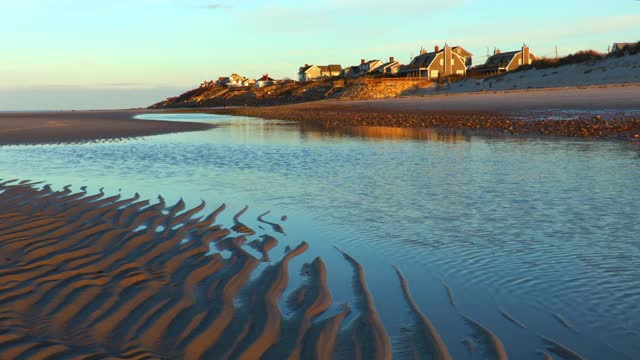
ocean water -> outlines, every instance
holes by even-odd
[[[479,321],[501,339],[511,359],[537,359],[546,347],[542,337],[550,338],[588,358],[638,358],[640,351],[640,146],[619,142],[481,136],[463,131],[449,131],[373,128],[327,130],[286,122],[203,114],[141,115],[138,121],[149,119],[212,122],[219,126],[209,131],[156,136],[117,142],[0,147],[0,178],[45,181],[58,189],[70,183],[76,190],[85,184],[94,192],[104,186],[105,192],[154,198],[160,194],[172,203],[182,197],[192,207],[205,200],[209,212],[226,202],[228,208],[221,220],[229,226],[232,217],[246,205],[250,206],[242,221],[259,230],[258,215],[271,211],[266,220],[283,224],[287,235],[278,235],[281,245],[272,252],[277,260],[284,246],[309,241],[310,250],[291,264],[293,290],[300,265],[320,255],[325,261],[336,308],[353,300],[352,270],[335,247],[347,252],[362,264],[379,313],[393,340],[409,321],[408,308],[392,265],[402,269],[416,302],[438,330],[454,358],[472,358],[461,341],[474,333],[462,316]],[[517,326],[505,313],[526,327]]]

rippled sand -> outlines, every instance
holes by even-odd
[[[424,312],[413,301],[409,285],[398,268],[398,289],[404,295],[412,320],[392,341],[380,319],[365,279],[365,270],[356,259],[338,249],[353,271],[353,307],[333,304],[324,261],[319,257],[301,267],[300,272],[305,281],[286,298],[284,315],[279,302],[289,282],[289,262],[310,249],[304,241],[283,254],[269,253],[278,243],[276,237],[268,235],[247,245],[245,236],[255,231],[242,223],[243,210],[235,216],[232,230],[216,224],[216,218],[225,209],[223,205],[210,214],[202,215],[205,203],[188,210],[182,200],[174,205],[167,205],[162,197],[155,203],[135,197],[126,199],[103,194],[73,193],[69,188],[55,192],[47,185],[11,180],[0,183],[0,358],[5,359],[158,359],[258,359],[389,359],[393,354],[402,359],[451,359],[447,346]],[[457,321],[464,319],[475,335],[462,339],[470,352],[482,354],[485,358],[506,359],[508,351],[492,330],[460,313]],[[541,356],[551,359],[551,352],[563,358],[579,359],[580,355],[551,339],[540,336]],[[267,221],[264,213],[258,220],[272,227],[274,233],[285,233],[282,225]],[[259,259],[246,250],[249,245],[264,255]],[[453,291],[447,288],[453,308],[455,304]],[[517,320],[502,312],[509,320],[523,327]]]

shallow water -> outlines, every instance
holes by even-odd
[[[627,143],[597,141],[529,139],[480,136],[465,132],[377,128],[362,128],[328,131],[282,122],[199,114],[149,115],[142,118],[215,122],[220,127],[204,132],[164,135],[129,141],[85,144],[0,147],[0,178],[43,180],[58,187],[73,183],[76,189],[85,184],[94,191],[103,186],[107,193],[139,194],[150,199],[162,194],[170,203],[182,196],[191,207],[205,199],[211,211],[224,201],[229,206],[223,219],[226,223],[247,204],[250,208],[242,220],[257,230],[262,224],[252,219],[271,209],[268,221],[282,223],[281,216],[288,215],[280,241],[293,247],[303,240],[310,242],[311,250],[291,264],[292,273],[317,255],[328,264],[329,279],[336,304],[352,301],[351,268],[333,246],[343,249],[362,263],[379,312],[392,338],[410,318],[392,264],[403,270],[415,300],[441,334],[454,358],[471,358],[460,340],[474,333],[460,315],[469,316],[492,330],[502,340],[511,358],[541,358],[536,352],[545,348],[540,336],[549,337],[588,358],[633,358],[640,354],[640,215],[640,147]],[[501,309],[528,328],[522,329],[506,318]],[[456,305],[451,306],[446,286],[451,289]]]

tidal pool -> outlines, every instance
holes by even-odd
[[[539,359],[539,351],[549,349],[541,337],[548,337],[588,358],[635,358],[640,349],[640,146],[618,142],[481,136],[463,131],[362,128],[329,130],[303,126],[297,123],[201,114],[141,115],[137,121],[148,119],[213,122],[219,126],[209,131],[166,135],[115,142],[0,147],[0,178],[45,181],[57,189],[72,183],[74,190],[86,184],[93,193],[104,186],[106,194],[130,195],[136,192],[151,200],[161,194],[170,203],[182,198],[192,207],[205,200],[209,212],[226,202],[222,220],[226,225],[246,205],[250,206],[242,221],[259,230],[264,224],[255,219],[268,210],[267,220],[282,224],[287,234],[279,236],[280,246],[273,254],[283,254],[282,248],[307,241],[311,249],[291,263],[294,287],[299,266],[319,255],[327,262],[330,287],[336,304],[352,302],[352,269],[335,247],[347,252],[363,265],[374,302],[398,353],[402,346],[397,337],[410,317],[393,264],[403,271],[416,303],[436,327],[454,358],[472,358],[461,339],[473,338],[473,331],[463,316],[479,321],[501,339],[510,358]]]

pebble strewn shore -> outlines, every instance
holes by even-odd
[[[620,139],[640,142],[640,117],[613,115],[595,116],[586,114],[577,118],[565,120],[539,120],[533,113],[529,116],[517,116],[501,113],[462,111],[437,111],[409,110],[401,111],[393,110],[371,109],[364,106],[342,106],[338,104],[310,104],[303,106],[285,106],[216,110],[215,113],[271,119],[301,121],[318,124],[328,128],[366,126],[382,126],[408,128],[449,128],[493,130],[505,133],[566,137]]]

